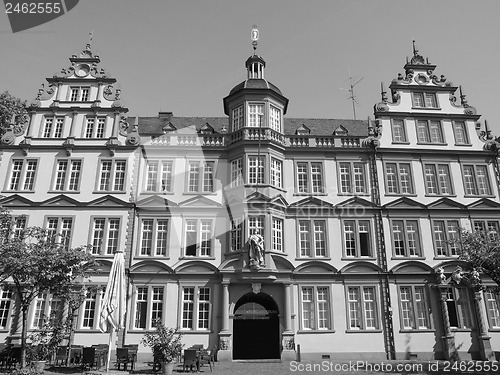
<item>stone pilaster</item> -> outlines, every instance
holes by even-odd
[[[492,349],[490,340],[491,338],[488,334],[483,313],[481,306],[482,295],[480,290],[474,290],[474,302],[473,300],[475,314],[476,318],[478,338],[478,342],[480,347],[480,355],[482,356],[481,360],[491,361],[495,360],[495,355]]]
[[[440,293],[440,302],[442,314],[443,332],[442,341],[443,339],[443,352],[446,359],[452,359],[456,354],[456,350],[454,336],[452,333],[450,323],[447,305],[446,303],[447,299],[447,288],[438,288],[438,292]]]

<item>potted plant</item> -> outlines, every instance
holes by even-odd
[[[32,343],[28,348],[28,357],[30,360],[35,373],[43,373],[45,366],[46,362],[49,358],[50,354],[50,350],[49,346],[45,343]]]
[[[150,347],[153,353],[155,363],[160,362],[162,365],[163,372],[165,375],[173,373],[173,361],[178,358],[184,345],[181,341],[182,334],[177,331],[177,329],[167,327],[158,319],[154,321],[155,329],[153,332],[147,332],[141,342],[145,346]]]

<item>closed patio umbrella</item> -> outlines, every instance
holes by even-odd
[[[101,312],[99,321],[99,325],[101,332],[110,332],[106,367],[106,371],[109,371],[109,365],[111,356],[112,346],[116,336],[116,331],[124,328],[124,322],[126,307],[126,292],[125,269],[125,264],[124,255],[122,250],[116,250],[104,296],[101,303]]]

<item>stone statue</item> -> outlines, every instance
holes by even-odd
[[[264,253],[264,239],[257,228],[250,236],[249,241],[249,251],[250,267],[252,268],[259,269],[265,266]]]

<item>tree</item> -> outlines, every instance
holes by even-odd
[[[0,281],[4,283],[4,287],[11,288],[18,299],[22,323],[21,344],[22,352],[21,361],[22,367],[26,367],[27,314],[30,305],[37,296],[43,293],[49,293],[63,300],[69,298],[76,282],[89,275],[92,270],[96,268],[97,264],[94,257],[82,247],[71,249],[65,246],[64,238],[59,235],[54,235],[39,227],[31,227],[17,232],[14,218],[7,209],[0,207]]]
[[[27,106],[27,101],[16,97],[12,95],[7,91],[0,93],[0,137],[4,135],[10,128],[12,121],[13,115],[15,115],[16,123],[23,125],[28,121],[28,116],[26,108]]]
[[[500,286],[500,234],[496,231],[488,231],[478,230],[472,231],[462,230],[460,234],[459,258],[469,264],[472,269],[483,273],[488,276],[498,285],[497,292],[498,293]]]

